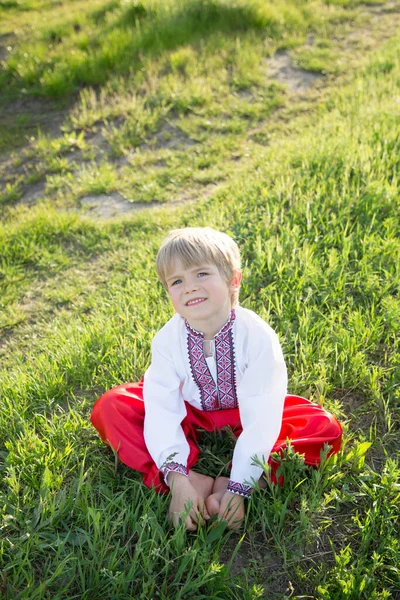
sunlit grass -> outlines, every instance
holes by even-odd
[[[11,96],[21,89],[26,92],[55,97],[70,93],[80,85],[105,84],[112,75],[139,71],[146,56],[154,57],[166,52],[173,52],[172,68],[183,70],[189,65],[188,56],[180,53],[180,49],[188,44],[194,48],[205,41],[213,48],[213,39],[221,35],[232,37],[254,32],[256,45],[262,47],[265,41],[272,51],[276,46],[286,46],[298,43],[313,29],[329,32],[330,23],[338,22],[339,15],[345,20],[355,17],[350,13],[345,13],[342,8],[317,1],[312,3],[285,1],[271,3],[258,0],[250,3],[244,0],[232,2],[211,0],[172,0],[161,2],[152,0],[134,1],[89,2],[80,0],[69,4],[58,3],[51,14],[48,4],[44,3],[42,11],[31,13],[26,21],[21,21],[20,6],[16,16],[10,7],[6,16],[4,34],[12,31],[15,38],[10,43],[0,82]],[[251,71],[254,66],[254,53],[242,53],[242,74],[237,80],[237,86],[247,86],[252,79]],[[20,28],[13,27],[18,15]],[[30,8],[39,8],[38,3]]]
[[[250,110],[247,97],[233,94],[228,78],[216,87],[207,70],[186,96],[179,76],[151,95],[151,81],[160,82],[158,67],[154,78],[142,76],[145,94],[134,95],[122,80],[99,91],[85,89],[81,92],[82,114],[76,109],[66,130],[56,139],[39,134],[28,152],[39,174],[67,156],[71,145],[87,159],[76,173],[59,171],[46,181],[56,194],[37,207],[10,206],[0,227],[1,344],[0,463],[1,536],[0,541],[0,593],[5,599],[186,598],[254,599],[260,597],[327,600],[384,600],[397,597],[400,579],[398,437],[400,352],[398,335],[400,267],[398,180],[400,134],[398,122],[399,43],[396,37],[343,85],[325,95],[313,113],[269,126],[266,144],[254,146],[215,133],[215,127],[236,127],[238,111]],[[289,450],[280,468],[285,485],[256,491],[250,501],[243,534],[230,534],[221,527],[203,529],[193,536],[168,528],[167,499],[154,494],[102,444],[87,420],[94,400],[105,390],[124,381],[139,380],[148,364],[151,339],[172,312],[154,273],[154,257],[160,241],[171,227],[207,224],[231,233],[242,248],[244,277],[240,302],[255,310],[279,332],[290,374],[290,391],[308,397],[333,411],[344,425],[344,450],[313,471]],[[184,189],[204,172],[202,183],[218,181],[221,172],[230,180],[205,202],[176,209],[151,211],[99,224],[71,210],[60,210],[71,196],[72,207],[82,194],[102,193],[117,189],[149,200],[155,188],[168,195],[176,179]],[[182,110],[180,125],[140,131],[141,150],[128,154],[125,139],[138,133],[126,126],[119,139],[112,118],[146,106],[162,107],[170,85],[177,86],[174,110]],[[228,472],[233,440],[229,436],[205,434],[199,470],[215,475]],[[104,130],[104,138],[131,161],[123,165],[91,155],[90,137],[81,134],[86,127],[92,136]],[[167,56],[172,74],[194,67],[198,77],[204,66],[189,48]],[[255,90],[258,70],[249,48]],[[264,86],[259,101],[269,115]],[[243,152],[242,166],[232,159]],[[219,109],[215,97],[227,99]],[[95,132],[96,120],[105,120]]]
[[[119,192],[132,202],[163,202],[181,197],[187,185],[201,193],[201,186],[228,180],[237,169],[236,158],[248,155],[249,132],[254,131],[251,142],[265,144],[270,134],[262,131],[266,121],[276,110],[288,106],[288,95],[283,87],[270,79],[267,61],[277,48],[288,48],[304,67],[326,73],[340,73],[349,68],[350,54],[331,42],[332,35],[342,35],[361,22],[361,4],[356,12],[344,2],[342,7],[323,2],[275,3],[217,2],[110,2],[78,0],[69,4],[57,3],[51,11],[48,4],[19,4],[19,10],[4,9],[6,35],[4,39],[3,76],[4,99],[9,109],[16,97],[27,100],[32,96],[46,96],[36,100],[34,115],[24,110],[20,115],[9,110],[1,122],[7,125],[0,144],[5,151],[25,144],[24,152],[0,166],[0,177],[5,182],[0,191],[0,206],[8,207],[22,199],[33,182],[43,181],[43,197],[53,199],[59,207],[79,207],[86,188],[76,183],[89,176],[94,178],[102,162],[127,158],[127,163],[135,167],[139,150],[150,156],[145,164],[159,164],[143,171],[115,168],[114,186],[99,186],[109,192]],[[139,52],[135,59],[133,45],[128,52],[128,64],[117,53],[125,35]],[[45,112],[52,113],[56,112],[56,123],[46,129]],[[102,52],[114,54],[106,68],[98,55]],[[198,167],[208,160],[210,149],[215,167]],[[81,59],[87,62],[88,78],[82,77]],[[146,46],[142,24],[142,20],[150,33]],[[303,44],[310,34],[315,41],[314,45]],[[189,149],[189,163],[181,162]],[[174,138],[172,148],[169,143],[168,133]],[[166,169],[157,168],[166,161]]]

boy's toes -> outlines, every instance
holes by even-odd
[[[202,481],[202,489],[203,487],[204,497],[206,498],[211,494],[213,490],[214,480],[211,476],[204,475]]]
[[[213,488],[213,492],[215,492],[222,493],[226,491],[229,483],[229,478],[222,476],[220,476],[215,479]]]
[[[214,483],[214,479],[211,477],[206,475],[200,474],[191,470],[189,472],[189,480],[192,484],[201,497],[206,498],[212,493]]]
[[[206,507],[208,512],[210,516],[212,516],[216,514],[218,515],[220,506],[220,502],[218,499],[217,494],[211,494],[206,500]]]

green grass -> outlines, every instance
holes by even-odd
[[[6,85],[9,96],[22,88],[26,91],[40,95],[61,96],[72,91],[81,84],[105,84],[112,75],[138,71],[145,63],[145,58],[158,56],[169,51],[177,51],[188,44],[195,47],[200,43],[212,43],[215,36],[234,37],[252,31],[261,43],[266,37],[272,49],[277,45],[287,45],[303,39],[310,27],[329,29],[329,23],[344,13],[342,8],[327,5],[323,2],[313,2],[313,10],[307,2],[262,2],[258,0],[251,3],[241,0],[233,2],[210,0],[172,0],[162,3],[149,0],[126,2],[117,1],[105,2],[90,2],[83,0],[67,4],[57,3],[51,19],[44,16],[50,8],[46,2],[42,11],[33,14],[20,29],[14,30],[16,44],[10,47],[0,85]],[[182,67],[182,58],[174,64],[178,68]],[[27,30],[33,38],[25,42]],[[14,23],[11,6],[10,26]],[[10,32],[6,23],[5,32]]]
[[[285,89],[269,78],[268,58],[277,48],[288,48],[295,59],[306,68],[337,76],[362,62],[363,43],[355,52],[347,47],[346,35],[368,20],[362,11],[364,5],[336,7],[324,2],[280,3],[212,2],[173,3],[91,2],[78,1],[56,5],[52,11],[46,3],[41,10],[4,10],[4,57],[0,78],[7,115],[2,119],[8,126],[0,137],[0,148],[26,146],[0,166],[0,174],[5,184],[0,190],[0,207],[7,207],[24,197],[32,181],[43,181],[45,185],[43,196],[64,207],[80,207],[80,198],[91,193],[92,181],[101,178],[99,193],[118,192],[132,202],[162,202],[185,195],[188,187],[198,194],[204,185],[229,179],[238,170],[237,158],[250,154],[247,147],[250,142],[255,153],[267,137],[260,130],[278,108],[287,107],[289,97]],[[74,61],[83,33],[91,39],[84,52],[90,77],[80,77],[81,69]],[[97,80],[92,55],[95,50],[114,54],[109,66],[102,65]],[[35,97],[35,110],[28,123],[23,123],[30,115],[13,111],[16,96],[23,104]],[[375,45],[394,28],[389,13],[375,35]],[[128,38],[128,67],[119,48],[126,34]],[[151,35],[147,46],[138,23],[143,20]],[[41,76],[42,71],[49,78],[56,77],[57,83],[50,89]],[[303,43],[310,34],[315,43],[311,46]],[[140,29],[137,40],[132,33],[133,26]],[[340,43],[332,43],[332,35],[341,39]],[[22,74],[14,73],[14,62]],[[109,31],[113,32],[113,40],[106,38]],[[64,110],[65,120],[57,125]],[[38,52],[38,39],[44,48]],[[138,48],[137,62],[132,57]],[[45,113],[51,125],[46,127]]]
[[[1,343],[0,464],[0,596],[7,599],[196,598],[250,599],[385,600],[400,594],[399,493],[399,359],[400,285],[398,87],[400,83],[399,37],[372,53],[356,71],[350,64],[343,77],[319,97],[291,102],[271,82],[257,83],[258,63],[245,30],[234,43],[228,40],[207,71],[204,56],[188,44],[185,50],[164,51],[148,61],[149,72],[141,90],[129,90],[128,80],[118,79],[100,89],[84,88],[59,137],[38,134],[33,144],[13,157],[14,165],[32,163],[27,176],[46,177],[48,199],[29,208],[9,199],[0,228]],[[338,416],[344,427],[344,450],[313,471],[289,450],[280,467],[285,485],[256,491],[250,501],[243,533],[232,533],[212,527],[191,535],[167,526],[167,499],[154,494],[102,444],[87,420],[94,400],[113,385],[140,378],[148,364],[151,338],[172,312],[154,273],[154,258],[158,245],[170,227],[207,224],[231,233],[242,248],[244,271],[241,303],[259,312],[279,333],[290,372],[290,391],[319,402]],[[149,184],[170,192],[190,189],[203,172],[205,181],[222,184],[206,201],[98,222],[72,210],[79,195],[116,189],[150,199]],[[199,470],[217,475],[228,471],[233,441],[230,436],[204,434]],[[250,92],[263,117],[245,125],[237,115],[250,100],[232,87],[231,73],[246,72],[245,64],[253,65]],[[217,84],[212,71],[219,60],[221,72],[234,47],[242,62]],[[176,90],[173,118],[165,120],[161,100],[169,84]],[[100,159],[89,139],[101,129],[112,150]],[[59,162],[70,155],[70,148],[87,163],[76,173]],[[7,9],[10,18],[34,16],[39,3],[25,2],[22,10]],[[115,160],[127,151],[126,138],[141,141],[126,165]],[[178,75],[191,64],[188,91]],[[153,130],[151,106],[162,121]],[[122,113],[134,117],[125,127],[118,119]],[[193,110],[194,97],[203,99]],[[134,128],[135,114],[142,124]],[[169,71],[160,70],[169,61]]]

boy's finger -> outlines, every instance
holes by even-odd
[[[180,512],[171,512],[170,515],[170,520],[173,524],[177,528],[182,520],[182,518],[183,514]]]
[[[207,520],[211,517],[210,516],[207,510],[205,503],[202,503],[200,506],[199,511],[202,517],[206,520]]]
[[[218,516],[220,519],[227,520],[229,514],[231,510],[230,506],[229,505],[227,506],[221,506]]]
[[[242,521],[238,520],[233,520],[233,519],[229,521],[228,522],[228,526],[227,524],[228,529],[232,530],[233,529],[235,530],[240,528],[241,526]]]
[[[225,510],[222,515],[219,515],[219,518],[229,523],[229,528],[232,528],[232,525],[238,521],[238,517],[236,513],[237,513],[238,509],[237,507],[228,506]],[[239,521],[240,523],[240,518]]]
[[[188,531],[196,531],[197,527],[197,524],[190,515],[189,515],[187,519],[186,518],[185,526]]]
[[[226,511],[222,519],[223,521],[227,523],[227,528],[230,529],[235,529],[239,527],[240,527],[240,521],[236,518],[235,517],[234,513],[230,511]]]
[[[193,511],[193,513],[192,517],[198,525],[204,525],[205,520],[204,522],[203,514],[199,511]]]

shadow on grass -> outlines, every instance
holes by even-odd
[[[62,4],[63,0],[0,0],[0,10],[6,10],[22,12],[32,11],[39,10],[37,9],[43,10],[47,8],[52,8],[55,6]],[[75,0],[69,0],[70,2]]]
[[[222,4],[219,0],[187,0],[179,3],[179,10],[164,8],[157,12],[151,11],[139,2],[135,2],[133,6],[129,6],[111,27],[102,30],[94,41],[100,46],[103,39],[114,29],[130,30],[134,29],[137,36],[134,40],[130,39],[130,44],[121,44],[121,59],[125,52],[130,50],[138,56],[139,54],[157,55],[166,50],[173,50],[187,43],[192,43],[220,33],[228,36],[251,30],[263,30],[266,36],[277,38],[283,32],[279,12],[270,13],[260,10],[257,4],[237,5]],[[111,8],[116,3],[110,2]]]
[[[0,80],[0,87],[6,88],[9,99],[16,97],[22,89],[33,95],[57,97],[70,93],[81,85],[102,85],[113,75],[123,75],[139,68],[144,56],[157,57],[165,51],[172,50],[189,43],[193,44],[216,35],[234,36],[252,30],[262,30],[263,36],[277,40],[284,34],[301,26],[299,15],[288,11],[283,14],[278,10],[271,10],[260,3],[233,5],[215,0],[190,0],[161,5],[155,9],[150,9],[140,2],[135,2],[122,10],[120,4],[113,0],[104,7],[91,13],[85,24],[88,30],[94,23],[94,29],[88,33],[90,39],[83,42],[78,36],[85,30],[81,24],[59,23],[41,32],[41,43],[49,46],[46,60],[31,61],[26,69],[20,69],[21,62],[30,60],[27,46],[18,50],[15,56],[6,64],[4,73]],[[53,48],[54,40],[57,47]]]

